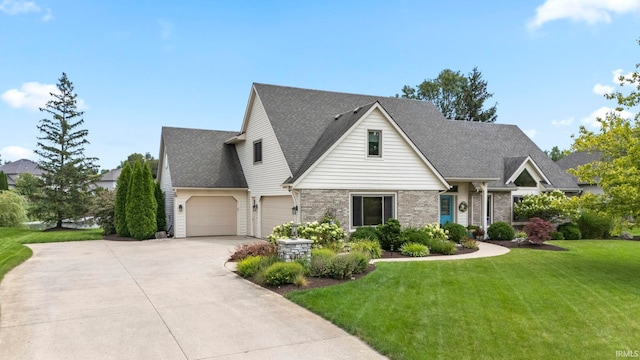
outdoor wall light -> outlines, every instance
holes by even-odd
[[[183,206],[181,203],[178,207],[179,212],[182,212],[183,210]]]
[[[297,205],[293,207],[292,208],[292,215],[297,215],[298,210],[298,206]]]
[[[255,213],[258,209],[258,205],[255,201],[255,199],[252,207],[252,208]]]

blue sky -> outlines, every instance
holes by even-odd
[[[632,72],[640,59],[640,0],[407,1],[118,1],[0,0],[0,153],[3,161],[25,158],[38,159],[33,153],[39,133],[36,127],[45,114],[36,109],[44,104],[62,72],[66,72],[79,97],[90,142],[85,155],[98,157],[102,169],[113,169],[132,152],[158,154],[161,126],[172,126],[239,131],[252,83],[256,82],[315,89],[385,96],[396,95],[405,84],[413,86],[447,68],[468,73],[477,65],[498,105],[498,123],[519,125],[542,149],[569,148],[580,124],[595,130],[593,119],[615,105],[601,95],[615,86],[614,75]]]

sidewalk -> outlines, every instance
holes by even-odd
[[[450,260],[457,260],[479,258],[498,256],[508,253],[511,249],[497,245],[480,241],[478,244],[479,250],[475,252],[466,254],[458,255],[431,256],[423,257],[394,258],[377,259],[371,260],[372,263],[381,262],[392,262],[415,261],[427,261]]]

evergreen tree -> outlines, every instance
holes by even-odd
[[[142,240],[153,237],[157,227],[156,218],[157,204],[155,200],[154,190],[152,183],[151,171],[148,165],[143,165],[137,162],[131,176],[131,180],[127,195],[126,214],[127,227],[131,236],[137,239]]]
[[[130,185],[132,169],[130,164],[126,163],[124,166],[116,184],[116,192],[115,215],[115,227],[117,235],[123,237],[128,237],[129,234],[126,217],[126,209],[128,189]]]
[[[157,231],[166,231],[166,221],[165,204],[164,195],[161,189],[160,184],[156,182],[155,185],[155,197],[157,204]]]
[[[7,190],[8,190],[8,179],[6,174],[2,171],[0,171],[0,191]]]
[[[480,122],[495,122],[497,118],[497,104],[487,109],[483,109],[485,101],[494,95],[487,92],[487,82],[482,79],[482,74],[475,66],[470,74],[466,77],[458,71],[447,69],[441,71],[437,78],[425,80],[414,88],[406,84],[402,89],[402,95],[396,94],[396,97],[431,101],[447,119]]]
[[[87,144],[88,130],[80,128],[84,123],[83,112],[77,110],[77,103],[73,85],[64,72],[57,85],[58,92],[50,94],[52,98],[40,111],[47,113],[53,118],[45,118],[40,121],[38,129],[43,135],[39,140],[35,153],[39,155],[41,159],[37,164],[43,171],[41,182],[42,191],[39,195],[33,209],[38,218],[46,222],[55,222],[57,228],[61,228],[63,219],[76,219],[86,214],[89,206],[92,186],[98,179],[97,175],[97,166],[93,163],[98,159],[85,156],[84,151]]]

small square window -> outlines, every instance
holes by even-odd
[[[253,163],[262,162],[262,140],[258,140],[253,143]]]
[[[373,157],[381,157],[381,130],[368,130],[368,156]]]

